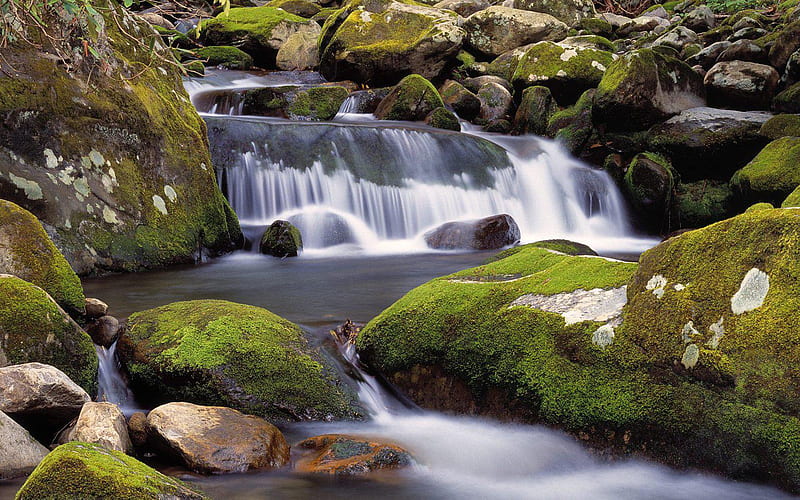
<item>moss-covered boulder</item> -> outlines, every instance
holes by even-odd
[[[777,205],[800,184],[800,137],[784,137],[770,143],[747,165],[735,173],[731,180],[731,185],[735,192],[745,201],[753,202],[766,201]]]
[[[733,215],[734,203],[733,193],[727,182],[708,180],[702,180],[696,182],[679,184],[676,190],[672,210],[671,225],[670,229],[699,228],[727,218]]]
[[[664,154],[670,158],[675,168],[685,180],[715,179],[728,181],[735,171],[742,167],[758,153],[769,141],[761,132],[762,125],[772,116],[768,113],[727,110],[703,107],[686,110],[664,122],[653,126],[648,133],[648,142],[651,148]]]
[[[652,228],[663,229],[660,225],[664,223],[667,213],[672,201],[677,180],[671,163],[664,157],[655,153],[646,152],[635,156],[627,169],[624,180],[627,195],[639,212],[647,218]]]
[[[573,256],[583,255],[590,256],[597,256],[597,253],[588,246],[582,243],[561,239],[550,239],[513,247],[502,251],[487,260],[486,263],[497,261],[526,250],[531,247],[546,249],[551,251]]]
[[[554,113],[550,116],[547,127],[547,135],[556,139],[575,155],[579,155],[590,142],[591,138],[596,136],[592,120],[592,106],[596,89],[590,89],[583,94],[574,105]]]
[[[69,312],[75,314],[83,311],[85,299],[80,281],[66,260],[52,242],[36,217],[26,210],[11,202],[0,200],[0,273],[11,274],[42,288],[60,305]]]
[[[262,236],[259,247],[261,253],[281,258],[297,256],[303,247],[302,237],[299,229],[286,220],[276,220],[266,230]]]
[[[481,103],[477,96],[459,83],[452,80],[448,80],[440,87],[439,92],[444,104],[448,106],[461,117],[467,120],[472,120],[480,113]]]
[[[346,88],[339,86],[325,86],[306,88],[295,86],[281,86],[279,87],[268,87],[246,91],[242,103],[242,113],[248,115],[269,116],[304,121],[328,121],[333,119],[342,104],[349,94]]]
[[[22,486],[16,496],[17,500],[42,500],[72,498],[93,499],[113,498],[123,500],[140,500],[144,498],[165,498],[201,500],[207,497],[191,488],[181,481],[167,476],[141,462],[118,451],[112,451],[95,444],[79,442],[71,442],[60,446],[47,455]]]
[[[556,425],[582,437],[591,445],[624,453],[642,453],[673,465],[705,468],[740,478],[768,480],[794,491],[800,490],[800,452],[794,444],[800,439],[793,336],[798,328],[796,291],[800,211],[769,210],[748,214],[676,237],[645,253],[639,266],[590,257],[569,257],[533,247],[492,263],[431,281],[412,291],[374,319],[361,332],[355,343],[364,358],[423,406],[499,416]],[[600,311],[578,305],[586,296],[591,304],[604,304]],[[624,304],[627,297],[621,324],[614,312]]]
[[[91,395],[95,392],[97,377],[97,356],[89,335],[80,328],[55,302],[44,290],[32,284],[10,275],[0,275],[0,331],[4,333],[0,337],[0,366],[37,362],[54,366],[62,371]]]
[[[800,207],[800,184],[796,189],[791,192],[781,204],[781,208],[787,208]]]
[[[425,123],[435,128],[454,131],[460,131],[461,127],[457,116],[452,112],[442,107],[440,107],[433,110],[425,119]]]
[[[770,64],[779,70],[783,70],[792,54],[800,48],[800,20],[797,20],[787,25],[777,33],[775,34],[773,43],[769,53]]]
[[[209,155],[205,127],[182,86],[181,74],[170,49],[165,47],[149,25],[128,13],[115,2],[102,0],[94,4],[103,14],[97,33],[82,32],[83,21],[77,20],[65,25],[55,14],[45,18],[50,33],[63,29],[64,36],[54,45],[50,36],[35,30],[27,35],[35,44],[18,43],[3,49],[3,59],[14,71],[0,73],[0,196],[22,206],[37,216],[78,275],[109,270],[122,271],[194,262],[204,254],[214,254],[233,249],[241,235],[236,218],[218,188]],[[69,72],[58,54],[84,54],[83,39],[92,49],[88,56],[72,59]]]
[[[464,24],[467,35],[466,43],[474,50],[487,56],[495,57],[521,46],[532,43],[547,40],[559,41],[566,37],[568,29],[565,24],[549,14],[516,9],[500,6],[492,6],[487,9],[477,12],[469,17]]]
[[[420,75],[414,74],[402,79],[379,104],[374,114],[378,119],[387,120],[397,120],[420,121],[436,108],[445,106],[437,90],[430,82]]]
[[[296,71],[311,70],[315,68],[319,65],[319,52],[317,44],[318,34],[306,32],[298,32],[289,36],[276,55],[276,65],[278,69],[289,71]]]
[[[598,86],[593,113],[594,122],[610,130],[641,130],[681,112],[686,109],[705,105],[705,90],[702,78],[687,65],[677,59],[660,54],[650,49],[639,49],[627,53],[609,66]]]
[[[130,375],[131,388],[143,402],[158,403],[185,401],[197,404],[228,407],[276,421],[353,417],[355,413],[351,406],[351,398],[333,379],[330,370],[316,351],[309,346],[299,327],[261,308],[217,300],[201,300],[174,303],[134,314],[129,318],[127,332],[119,341],[119,352]]]
[[[780,138],[789,136],[800,137],[800,115],[792,114],[779,114],[772,117],[763,124],[760,130],[761,135],[771,140],[775,140]]]
[[[596,14],[594,3],[590,0],[514,0],[513,4],[514,8],[531,11],[546,13],[553,16],[571,27],[582,26],[581,22],[585,20],[593,20],[588,18],[593,18]],[[610,33],[610,24],[607,29]]]
[[[320,72],[331,81],[349,79],[374,86],[395,84],[402,77],[413,72],[428,78],[439,76],[452,58],[458,53],[465,35],[464,30],[459,26],[456,13],[422,6],[414,2],[404,2],[389,0],[351,0],[326,21],[319,41],[320,57]]]
[[[321,27],[315,22],[290,13],[285,10],[270,6],[235,8],[201,24],[200,39],[206,46],[234,46],[251,55],[257,65],[266,68],[274,67],[278,51],[291,35],[302,32],[318,35]]]
[[[607,67],[618,57],[610,52],[587,47],[549,42],[539,42],[530,47],[521,58],[512,77],[512,83],[518,91],[530,86],[547,86],[557,101],[563,105],[573,104],[583,92],[598,85]]]
[[[520,104],[517,109],[513,122],[513,127],[512,132],[516,134],[529,134],[544,135],[547,130],[547,126],[548,122],[552,116],[558,109],[557,103],[553,99],[550,89],[543,86],[532,86],[525,89],[522,93],[522,98]]]
[[[773,101],[772,105],[775,111],[783,113],[800,113],[800,82],[793,85],[776,95]]]
[[[744,213],[750,213],[755,211],[764,210],[770,210],[776,208],[770,203],[760,202],[752,205],[747,208]]]
[[[245,52],[235,47],[229,46],[212,46],[199,49],[194,52],[195,56],[204,60],[209,66],[219,66],[226,69],[237,70],[248,70],[253,64],[253,58]]]

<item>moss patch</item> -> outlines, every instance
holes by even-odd
[[[792,191],[782,203],[780,208],[785,208],[800,207],[800,185]]]
[[[764,201],[777,205],[800,184],[800,137],[784,137],[770,143],[747,165],[735,173],[731,181],[732,188],[747,201],[753,202]]]
[[[143,498],[162,498],[203,499],[207,497],[193,490],[180,480],[167,476],[123,453],[109,450],[99,445],[80,442],[72,442],[60,446],[46,456],[29,477],[17,494],[16,500],[35,500],[77,498],[86,499],[97,499],[112,498],[124,500],[139,500]]]
[[[315,351],[308,347],[301,330],[295,325],[261,308],[223,301],[203,300],[174,303],[132,315],[129,319],[127,333],[120,342],[120,350],[131,376],[131,384],[137,395],[158,404],[171,401],[185,401],[206,405],[223,405],[270,419],[291,420],[352,417],[351,400],[335,382]]]
[[[403,78],[381,102],[375,112],[376,117],[385,120],[403,120],[418,121],[422,120],[434,109],[445,106],[436,88],[425,78],[416,74]]]
[[[780,114],[771,118],[761,126],[760,133],[771,140],[775,140],[780,138],[789,136],[800,137],[800,115],[792,114]]]
[[[9,364],[19,364],[31,362],[37,362],[51,365],[61,370],[90,394],[95,394],[98,364],[94,346],[89,336],[59,308],[57,304],[42,289],[16,277],[0,277],[0,352]]]
[[[240,70],[248,70],[253,64],[253,59],[250,55],[235,47],[227,46],[212,46],[199,49],[193,53],[199,58],[206,60],[207,64],[213,66],[221,66],[227,69]]]

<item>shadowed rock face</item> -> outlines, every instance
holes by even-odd
[[[398,469],[411,465],[413,460],[408,451],[392,443],[379,442],[346,435],[331,434],[309,438],[298,444],[297,448],[304,450],[302,457],[297,461],[296,469],[300,472],[325,473],[340,476],[361,475],[383,469]]]
[[[513,218],[509,215],[501,214],[474,221],[459,221],[446,223],[425,234],[425,240],[429,247],[437,249],[474,249],[479,250],[496,249],[519,242],[520,236],[520,230]]]
[[[147,418],[148,435],[163,451],[180,459],[188,468],[201,473],[245,472],[250,469],[282,467],[289,461],[289,447],[280,431],[270,423],[260,418],[246,415],[229,408],[200,406],[187,403],[168,403],[151,411]]]
[[[49,451],[39,443],[22,427],[0,410],[0,441],[4,444],[0,449],[0,479],[8,479],[23,476],[33,470]]]

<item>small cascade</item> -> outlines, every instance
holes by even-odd
[[[117,343],[115,342],[108,348],[96,344],[95,347],[98,358],[98,388],[97,401],[110,402],[116,404],[128,416],[138,409],[133,393],[128,386],[116,356],[116,351]]]

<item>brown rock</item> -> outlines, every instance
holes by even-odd
[[[95,344],[108,348],[118,339],[120,331],[120,325],[118,320],[111,316],[106,315],[98,318],[88,325],[85,329],[92,339]]]
[[[85,298],[85,308],[86,314],[88,318],[97,318],[106,315],[108,309],[108,305],[102,301],[98,299],[94,298]]]
[[[151,411],[147,418],[147,436],[157,448],[180,459],[188,468],[201,473],[243,472],[251,469],[281,467],[289,461],[289,447],[282,434],[276,427],[261,418],[245,415],[230,408],[201,406],[188,403],[181,402],[162,405]]]
[[[135,448],[144,448],[147,444],[147,416],[142,412],[134,412],[131,416],[128,422],[128,433],[132,443]]]
[[[100,402],[88,402],[83,406],[75,426],[70,435],[70,441],[78,441],[98,444],[108,449],[131,454],[133,448],[125,418],[118,406],[112,403]]]
[[[302,472],[334,474],[338,476],[361,475],[380,469],[397,469],[409,466],[414,461],[408,451],[392,443],[381,442],[353,436],[333,434],[310,437],[298,444],[298,448],[306,450],[297,462],[295,467],[297,471]]]
[[[516,243],[520,238],[520,229],[512,217],[506,214],[501,214],[473,221],[458,221],[448,222],[428,232],[424,236],[426,243],[430,248],[441,249],[496,249]]]

